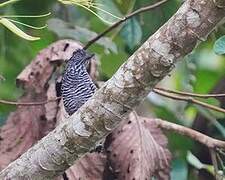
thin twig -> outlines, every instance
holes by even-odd
[[[169,93],[178,94],[178,95],[189,96],[187,97],[181,97],[179,96],[179,99],[176,100],[190,101],[190,97],[208,98],[213,97],[225,97],[225,94],[201,94],[185,92],[173,90],[163,88],[159,87],[155,87],[153,91],[161,95],[166,96],[158,91],[163,91]],[[20,102],[4,100],[0,100],[0,104],[13,105],[29,106],[30,105],[41,105],[45,104],[49,102],[56,101],[62,97],[57,97],[59,98],[48,100],[49,101],[35,102]],[[167,95],[166,97],[175,99],[173,95]],[[201,102],[202,107],[203,106],[202,103],[204,103],[195,99],[194,100],[194,101]],[[213,106],[205,103],[204,104],[211,106]],[[224,113],[224,108],[222,112]],[[219,111],[222,109],[220,108],[218,109],[220,109]],[[218,110],[217,106],[216,109]],[[191,101],[193,101],[192,99]],[[213,110],[215,110],[214,108]],[[177,96],[176,97],[177,99]],[[214,107],[215,109],[215,106]]]
[[[204,98],[219,97],[225,97],[225,94],[203,94],[193,93],[180,91],[167,89],[159,87],[158,87],[154,88],[154,89],[166,92],[180,95],[192,97]]]
[[[215,176],[216,180],[219,180],[218,174],[218,170],[219,170],[217,161],[216,154],[215,150],[211,149],[210,148],[210,153],[212,162],[214,169]]]
[[[218,160],[220,164],[219,166],[224,167],[224,163],[225,163],[220,156],[220,154],[218,153],[216,153],[216,157]]]
[[[178,95],[170,94],[157,89],[153,89],[154,92],[165,97],[166,97],[177,100],[184,101],[192,103],[197,104],[206,108],[211,109],[215,111],[216,111],[220,112],[225,113],[225,109],[212,105],[205,103],[201,101],[197,100],[192,97],[188,97],[187,95],[187,97]]]
[[[37,102],[20,102],[10,101],[4,100],[0,100],[0,104],[12,105],[21,106],[36,106],[46,104],[50,102],[53,102],[58,100],[62,97],[56,97],[58,98],[50,99],[45,101]]]
[[[158,128],[159,127],[166,130],[175,132],[182,135],[189,137],[192,139],[197,141],[207,146],[208,148],[213,149],[225,149],[225,141],[218,140],[203,134],[199,132],[189,128],[176,124],[166,121],[159,119],[149,119],[152,120],[157,124]]]
[[[119,26],[122,23],[136,15],[156,8],[167,2],[169,0],[163,0],[161,1],[156,3],[145,7],[143,7],[137,10],[126,16],[121,20],[115,23],[111,26],[106,29],[98,35],[92,39],[85,45],[83,49],[87,49],[94,43],[102,37],[104,36],[115,28]]]

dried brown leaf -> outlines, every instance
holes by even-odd
[[[30,106],[26,107],[22,106],[24,107],[18,107],[17,111],[10,114],[8,118],[7,122],[0,130],[0,169],[2,169],[6,166],[12,161],[16,159],[29,148],[39,139],[40,139],[42,135],[41,136],[42,123],[40,123],[40,121],[44,115],[44,110],[43,106]],[[23,99],[23,101],[32,100],[32,98],[28,96],[21,98],[21,102]]]
[[[54,128],[58,109],[58,102],[57,101],[53,102],[50,102],[45,105],[27,106],[18,106],[15,112],[11,113],[7,120],[5,125],[0,129],[0,169],[4,168],[4,167],[17,158],[41,138]],[[55,83],[49,83],[49,79],[50,79],[54,71],[54,66],[50,61],[59,60],[66,60],[70,58],[74,50],[81,48],[81,45],[75,41],[69,40],[61,40],[52,44],[48,47],[42,50],[36,57],[20,74],[17,78],[17,83],[23,86],[26,92],[19,100],[19,102],[42,102],[56,97],[55,87]]]
[[[47,99],[49,102],[44,105],[45,109],[45,115],[46,121],[47,121],[45,126],[42,130],[44,135],[48,134],[49,132],[55,128],[56,121],[56,117],[59,110],[58,103],[59,105],[58,100],[52,101],[50,100],[53,100],[57,98],[56,94],[55,83],[52,82],[49,86],[48,90],[47,91]]]
[[[149,179],[153,176],[163,180],[169,179],[170,163],[170,154],[167,148],[167,141],[166,137],[162,134],[161,130],[157,128],[153,121],[152,122],[144,118],[138,117],[131,113],[130,119],[122,123],[111,135],[107,137],[106,143],[108,155],[108,159],[113,171],[115,177],[119,180],[145,180]]]
[[[92,58],[94,59],[90,61],[88,69],[87,69],[90,76],[93,81],[96,81],[98,77],[99,73],[98,72],[98,68],[99,64],[97,64],[101,61],[97,61],[96,58]]]
[[[103,180],[104,172],[106,164],[106,156],[102,153],[86,153],[84,157],[80,158],[76,163],[76,164],[69,168],[66,172],[66,177],[70,180]],[[58,180],[63,180],[62,176],[61,178],[58,178]]]
[[[73,51],[74,51],[79,48],[82,48],[80,44],[74,41],[70,40],[61,40],[52,44],[46,48],[39,52],[39,53],[31,63],[21,72],[17,78],[17,84],[21,86],[25,89],[28,89],[35,90],[35,92],[39,93],[44,89],[46,84],[51,76],[54,70],[54,66],[51,62],[59,60],[65,60],[69,59],[72,55]]]

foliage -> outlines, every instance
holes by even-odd
[[[137,18],[132,18],[126,22],[123,27],[121,31],[121,35],[127,45],[130,49],[132,49],[137,46],[140,42],[142,38],[142,31],[141,27],[139,23],[136,19]]]
[[[214,46],[214,52],[218,54],[218,55],[222,55],[225,54],[225,36],[220,37],[215,43]]]
[[[41,38],[40,40],[33,42],[29,42],[19,38],[4,28],[0,27],[0,74],[6,79],[0,82],[0,99],[16,100],[22,95],[22,90],[16,87],[16,77],[21,71],[36,55],[39,51],[58,39],[67,38],[78,40],[85,44],[97,34],[101,32],[112,23],[117,21],[132,11],[155,1],[141,0],[137,1],[133,0],[124,1],[120,0],[99,0],[94,4],[81,4],[85,9],[70,5],[71,3],[77,5],[74,0],[48,1],[42,1],[42,2],[26,0],[10,0],[17,3],[10,4],[0,9],[0,14],[14,14],[39,15],[48,12],[52,13],[51,17],[35,18],[25,18],[17,16],[16,21],[23,22],[37,27],[47,22],[49,27],[40,31],[35,29],[26,30],[24,26],[15,27],[14,23],[5,17],[0,17],[0,23],[7,27],[18,35],[22,36],[26,39],[34,40],[38,39],[22,33],[27,32]],[[90,51],[95,53],[99,63],[100,80],[106,80],[110,78],[118,68],[134,51],[141,44],[163,24],[170,18],[179,6],[180,2],[176,0],[171,0],[166,4],[157,9],[150,12],[143,13],[129,20],[100,40],[95,45],[90,48]],[[171,73],[171,77],[164,79],[160,84],[161,87],[199,93],[209,93],[225,75],[225,38],[223,30],[219,29],[205,42],[201,43],[199,47],[181,63],[178,64],[176,69]],[[188,103],[165,99],[151,92],[142,110],[163,119],[179,124],[187,126],[191,126],[195,121],[197,114],[201,113],[209,124],[211,135],[224,139],[224,117],[218,114]],[[173,179],[192,179],[196,178],[193,170],[189,168],[187,163],[193,164],[196,170],[205,168],[212,173],[212,166],[196,159],[193,154],[200,149],[199,145],[194,144],[192,140],[180,136],[173,133],[167,133],[170,149],[174,156],[171,173]],[[16,108],[0,104],[0,125],[5,120],[9,113]],[[93,11],[96,16],[85,10],[90,7],[94,8]],[[209,103],[219,105],[220,102],[213,100],[208,100]],[[192,149],[192,154],[188,153]]]
[[[0,24],[1,24],[14,33],[22,38],[27,39],[25,40],[33,41],[41,39],[38,37],[31,36],[27,34],[20,29],[14,24],[16,23],[33,29],[42,29],[46,27],[47,26],[37,27],[23,23],[22,22],[11,19],[12,18],[16,18],[20,17],[21,18],[25,18],[44,17],[50,15],[50,13],[47,14],[34,16],[22,15],[0,15]],[[19,0],[10,0],[0,4],[0,7],[3,7],[10,4],[17,2]]]
[[[60,2],[64,4],[75,5],[79,6],[85,9],[90,12],[103,21],[109,24],[112,24],[113,22],[112,20],[112,22],[108,20],[108,17],[111,18],[118,20],[121,20],[122,18],[109,12],[109,11],[104,9],[104,4],[112,1],[97,1],[97,3],[96,3],[92,0],[61,0],[57,0]],[[90,8],[93,8],[99,11],[97,13]],[[108,6],[106,7],[110,7],[112,6]],[[110,5],[112,5],[111,3]]]

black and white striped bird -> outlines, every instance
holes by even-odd
[[[73,54],[73,55],[68,61],[63,75],[62,82],[61,90],[63,99],[63,103],[65,107],[66,112],[70,115],[71,115],[79,109],[94,93],[96,89],[95,85],[91,79],[87,71],[86,66],[89,62],[93,55],[88,54],[84,49],[77,49]]]

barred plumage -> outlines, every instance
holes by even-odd
[[[75,112],[92,96],[96,89],[95,85],[91,79],[86,69],[86,66],[93,55],[89,55],[86,51],[82,49],[78,49],[78,50],[74,52],[72,57],[69,60],[66,66],[62,80],[62,87],[61,87],[64,106],[65,106],[65,109],[69,115],[71,115]]]

